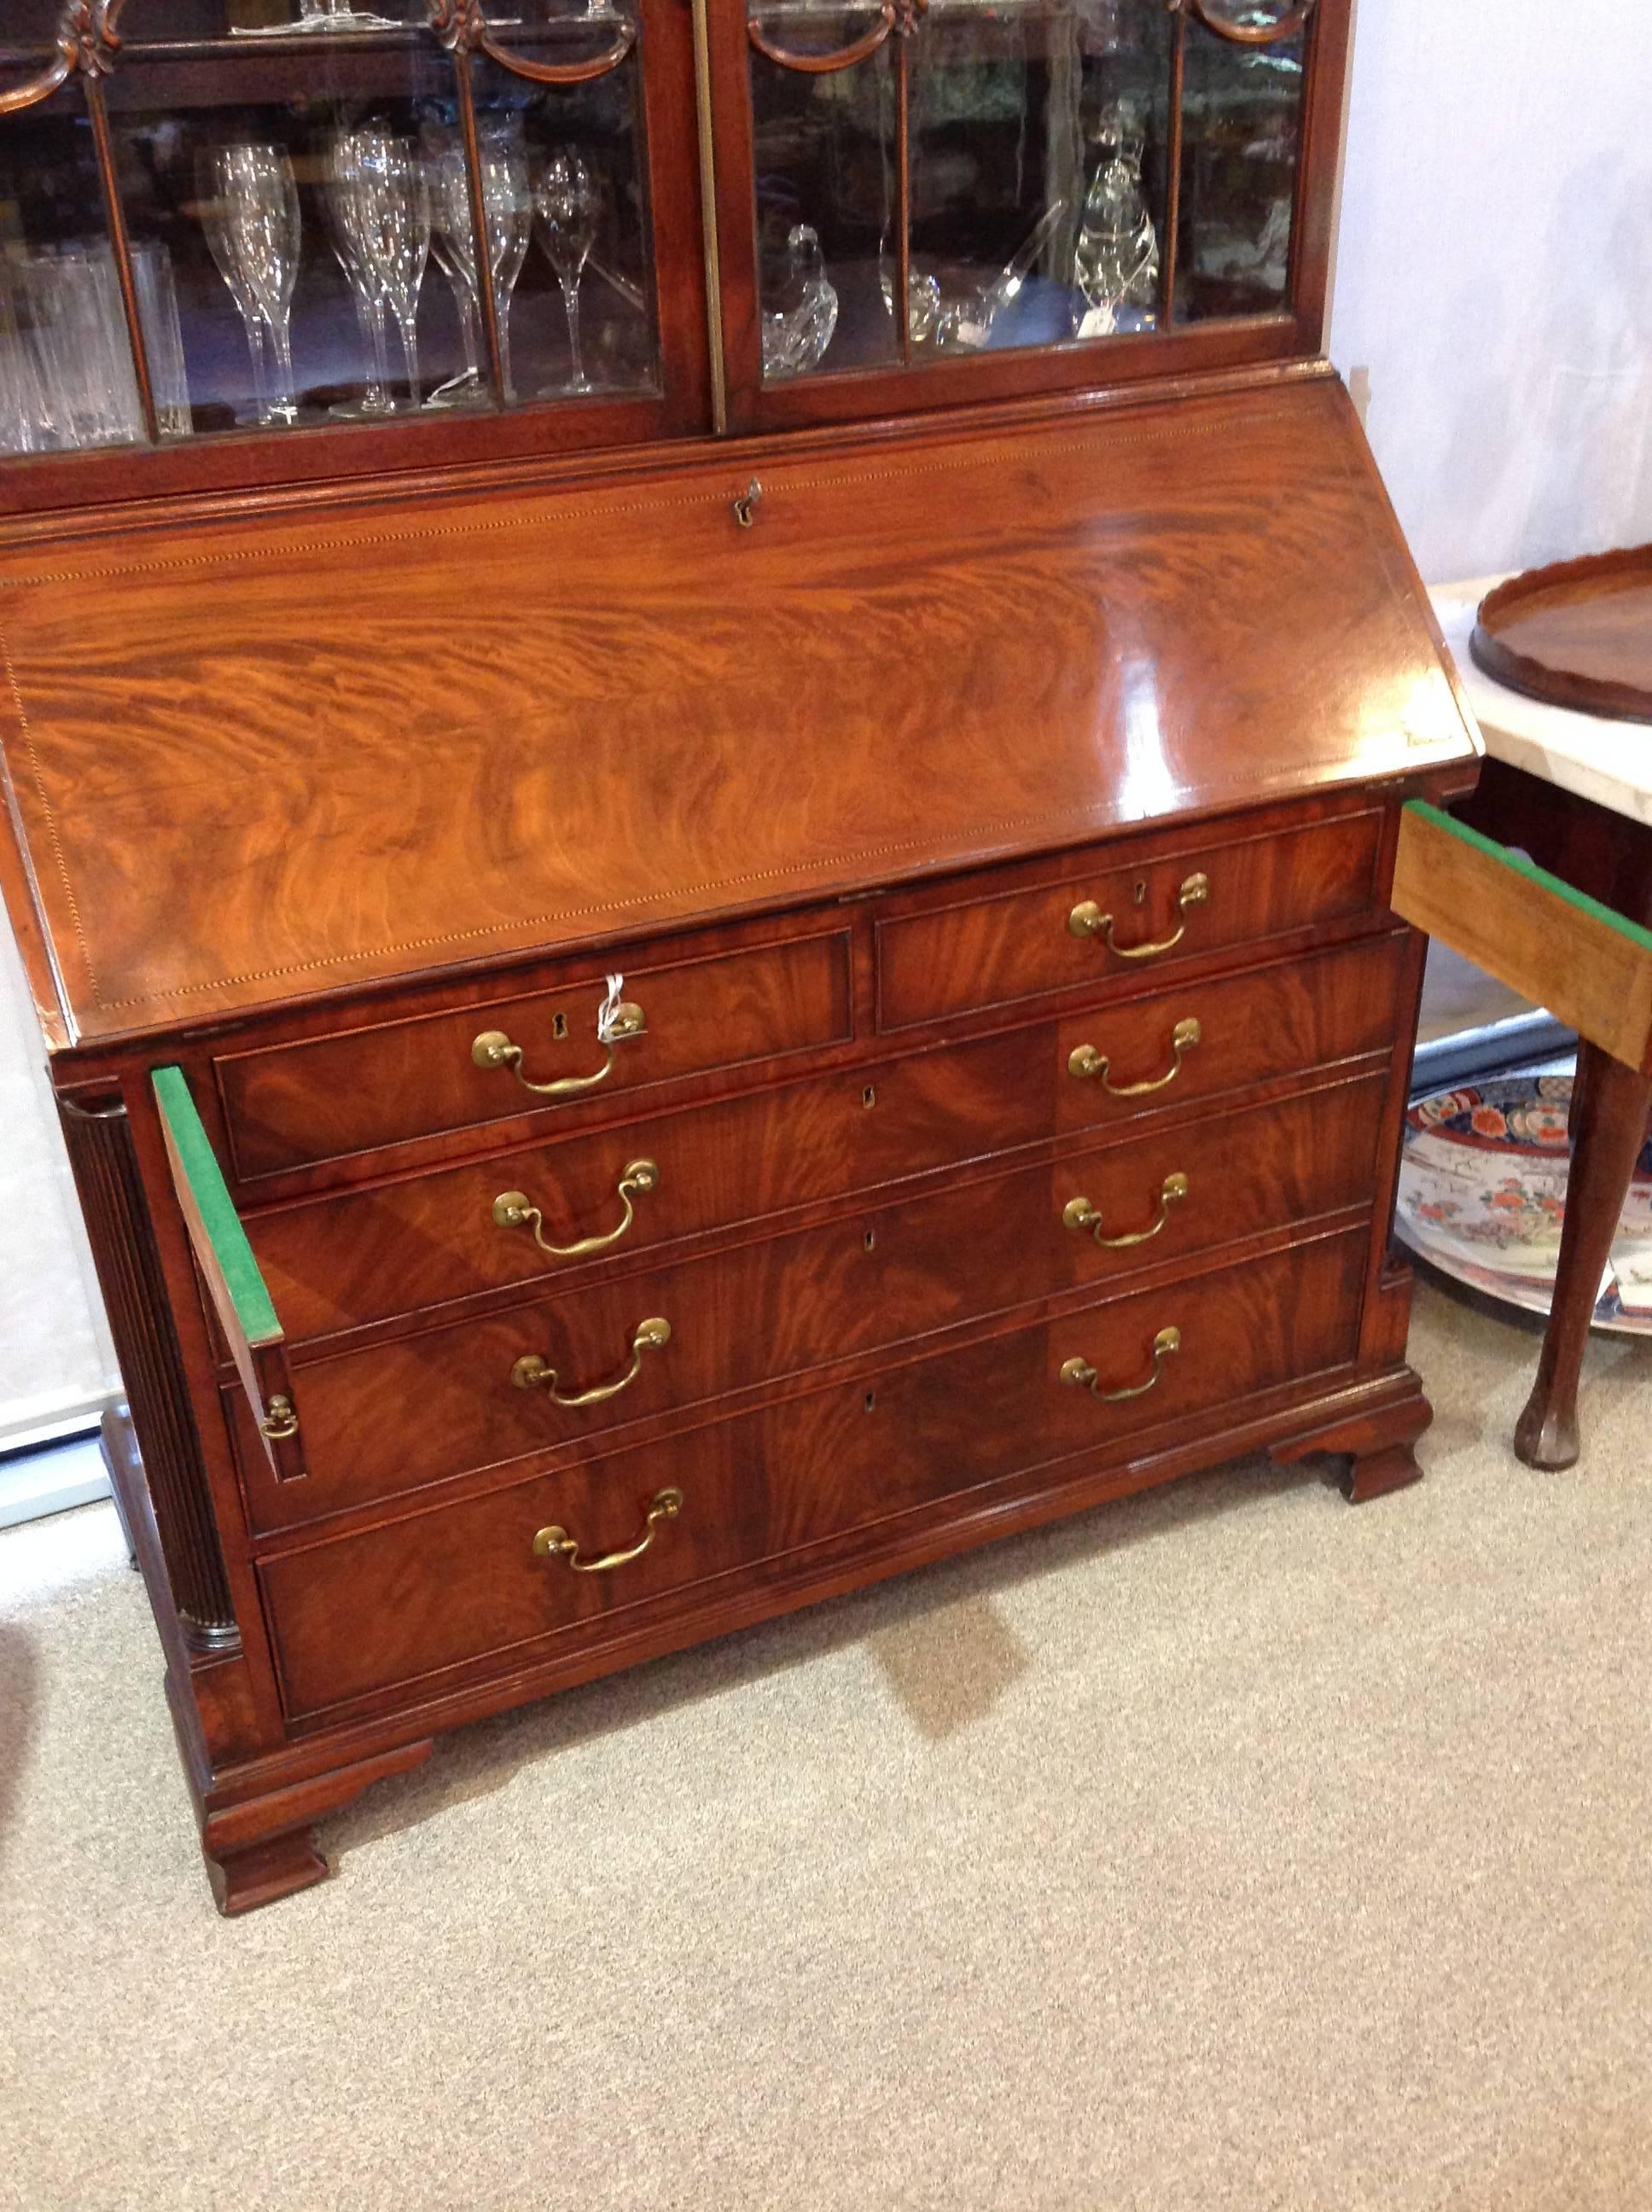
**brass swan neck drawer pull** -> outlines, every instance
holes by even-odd
[[[1080,938],[1103,936],[1108,951],[1122,959],[1143,959],[1163,954],[1175,948],[1184,937],[1187,925],[1184,918],[1171,935],[1163,939],[1127,945],[1115,942],[1114,915],[1102,912],[1095,901],[1087,899],[1074,907],[1068,916],[1069,933]],[[1208,902],[1210,892],[1208,877],[1202,872],[1195,872],[1184,879],[1179,889],[1176,903],[1180,914]]]
[[[562,1559],[575,1572],[598,1573],[610,1571],[641,1556],[652,1546],[659,1523],[678,1516],[684,1502],[681,1490],[669,1486],[658,1492],[648,1506],[643,1534],[638,1541],[628,1548],[590,1559],[580,1559],[577,1541],[560,1525],[550,1525],[538,1531],[531,1542],[535,1557]]]
[[[1180,1351],[1181,1337],[1179,1328],[1170,1324],[1157,1332],[1152,1346],[1152,1370],[1145,1382],[1111,1390],[1099,1389],[1097,1370],[1079,1356],[1068,1358],[1060,1368],[1060,1380],[1065,1383],[1085,1388],[1102,1403],[1119,1403],[1141,1397],[1152,1389],[1160,1381],[1165,1359]]]
[[[1201,1042],[1202,1030],[1198,1019],[1188,1017],[1175,1023],[1171,1037],[1173,1064],[1164,1074],[1132,1084],[1114,1085],[1109,1076],[1110,1058],[1087,1043],[1077,1047],[1068,1057],[1069,1074],[1081,1079],[1097,1079],[1108,1095],[1122,1098],[1148,1094],[1169,1085],[1179,1073],[1186,1054]]]
[[[530,1227],[540,1251],[556,1260],[572,1260],[605,1249],[619,1243],[631,1228],[635,1217],[634,1198],[658,1188],[660,1171],[654,1162],[642,1158],[628,1164],[616,1188],[623,1208],[623,1218],[613,1230],[584,1237],[566,1247],[557,1247],[544,1237],[543,1213],[522,1191],[508,1191],[498,1196],[492,1205],[492,1218],[495,1224],[504,1229]]]
[[[631,1362],[625,1373],[616,1380],[580,1392],[565,1394],[559,1390],[557,1370],[538,1354],[524,1354],[514,1362],[509,1374],[513,1386],[524,1389],[542,1389],[558,1407],[581,1407],[612,1399],[630,1386],[641,1371],[644,1352],[665,1346],[672,1333],[665,1319],[654,1317],[640,1322],[631,1340]]]
[[[1188,1196],[1188,1179],[1185,1173],[1176,1171],[1166,1176],[1161,1187],[1157,1216],[1146,1229],[1111,1236],[1102,1235],[1102,1214],[1084,1195],[1072,1199],[1063,1209],[1062,1220],[1070,1230],[1090,1232],[1096,1246],[1105,1249],[1121,1249],[1145,1243],[1157,1236],[1167,1224],[1170,1207]]]
[[[471,1048],[472,1063],[483,1069],[508,1067],[525,1090],[544,1097],[561,1097],[590,1091],[607,1079],[614,1066],[615,1045],[645,1032],[647,1018],[639,1005],[621,1001],[606,1011],[598,1033],[605,1048],[603,1065],[592,1073],[539,1083],[530,1080],[523,1072],[524,1052],[504,1031],[487,1030],[476,1036]]]

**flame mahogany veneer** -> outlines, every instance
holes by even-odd
[[[1298,367],[1181,395],[641,456],[635,468],[371,495],[335,487],[273,514],[154,504],[0,543],[9,902],[23,945],[132,1405],[109,1450],[167,1651],[167,1684],[218,1901],[238,1911],[321,1877],[311,1824],[464,1721],[1248,1449],[1348,1455],[1356,1498],[1409,1480],[1429,1407],[1404,1358],[1410,1282],[1387,1245],[1423,946],[1387,909],[1399,805],[1468,788],[1477,750],[1421,592],[1339,385]],[[187,1159],[181,1200],[151,1078],[178,1068],[221,1204],[240,1216],[276,1321],[241,1343]],[[607,976],[642,1013],[602,1084],[552,1099],[471,1057],[479,1032],[507,1034],[535,1081],[592,1074]],[[565,1260],[494,1210],[519,1192],[552,1246],[624,1233]],[[532,1354],[567,1394],[634,1379],[580,1408],[512,1372]],[[755,472],[764,496],[750,530],[730,510]]]

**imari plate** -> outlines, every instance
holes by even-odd
[[[1499,1300],[1546,1316],[1552,1302],[1570,1163],[1567,1121],[1572,1085],[1571,1075],[1530,1069],[1442,1091],[1415,1103],[1406,1115],[1396,1218],[1398,1233],[1418,1255],[1457,1280]],[[1637,1164],[1594,1313],[1594,1326],[1624,1333],[1652,1335],[1652,1143]]]

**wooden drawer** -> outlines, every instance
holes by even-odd
[[[304,1718],[418,1680],[434,1692],[450,1670],[518,1668],[550,1653],[559,1638],[592,1642],[622,1634],[641,1608],[687,1607],[718,1578],[760,1579],[786,1557],[1067,1455],[1129,1453],[1140,1439],[1175,1421],[1345,1364],[1354,1353],[1368,1237],[1349,1233],[1040,1325],[855,1382],[374,1528],[265,1559],[258,1570],[288,1713]],[[577,1573],[559,1555],[536,1555],[535,1533],[554,1527],[568,1534],[585,1559],[650,1541],[643,1553],[609,1571]],[[1092,1371],[1097,1389],[1146,1390],[1110,1404],[1061,1373],[1072,1361]],[[648,1526],[650,1508],[667,1491],[680,1494],[680,1510]],[[1153,1348],[1171,1327],[1181,1334],[1174,1353]]]
[[[301,1481],[274,1480],[238,1390],[228,1395],[250,1518],[264,1533],[487,1467],[581,1444],[608,1430],[1025,1304],[1370,1200],[1375,1186],[1376,1139],[1387,1080],[1385,1074],[1147,1135],[1052,1165],[1045,1163],[660,1269],[596,1278],[530,1306],[292,1366],[308,1475]],[[564,1395],[634,1375],[613,1396],[570,1407],[511,1382],[518,1361],[529,1355],[554,1364]],[[671,1327],[668,1342],[632,1349],[639,1324],[660,1317]]]
[[[670,1079],[842,1042],[852,1036],[848,933],[838,927],[702,958],[676,962],[660,950],[561,970],[555,988],[483,995],[428,1015],[217,1058],[214,1063],[235,1176],[243,1182],[336,1158],[578,1102],[641,1091]],[[623,970],[623,1003],[638,1010],[644,1027],[606,1047],[598,1040],[598,1019],[607,995],[606,973]],[[532,1084],[571,1085],[553,1097],[525,1089],[510,1064],[478,1066],[472,1048],[481,1036],[500,1036],[521,1049],[521,1072]]]
[[[541,1211],[545,1241],[562,1248],[610,1231],[632,1206],[626,1233],[598,1258],[641,1251],[1005,1151],[1066,1130],[1100,1125],[1388,1046],[1393,1037],[1404,939],[1394,937],[1113,1006],[1108,1012],[952,1046],[592,1133],[250,1217],[247,1231],[287,1332],[300,1340],[509,1286],[586,1272],[598,1260],[550,1261],[528,1228],[496,1225],[495,1200],[518,1191]],[[1198,1019],[1202,1037],[1163,1088],[1122,1099],[1067,1073],[1071,1054],[1087,1041],[1111,1054],[1116,1082],[1152,1081],[1173,1066],[1175,1023]],[[628,1167],[644,1160],[658,1171],[653,1188],[619,1193]]]
[[[993,1008],[1055,991],[1094,991],[1098,983],[1220,950],[1254,945],[1284,933],[1373,912],[1379,908],[1376,879],[1383,817],[1375,811],[1317,823],[1285,833],[1166,847],[1163,839],[1133,856],[1114,843],[1065,860],[1029,885],[1025,875],[999,890],[932,899],[920,909],[880,919],[878,927],[878,1026],[887,1031],[964,1012]]]
[[[1237,975],[1175,983],[1153,996],[1112,1004],[1066,1018],[1057,1030],[1058,1126],[1064,1130],[1111,1125],[1168,1104],[1253,1085],[1294,1068],[1322,1066],[1390,1046],[1395,1034],[1406,940],[1403,932],[1327,955],[1278,963]]]

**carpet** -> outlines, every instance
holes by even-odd
[[[1420,1486],[1353,1511],[1320,1472],[1248,1462],[1088,1515],[440,1740],[432,1761],[322,1826],[335,1880],[231,1924],[212,1911],[161,1693],[154,1630],[107,1505],[0,1534],[0,2205],[221,2212],[570,2207],[1125,2212],[1125,2207],[1598,2212],[1652,2205],[1652,1346],[1595,1340],[1585,1375],[1585,1460],[1563,1476],[1521,1469],[1507,1443],[1535,1359],[1536,1334],[1420,1285],[1412,1350],[1437,1406]]]

